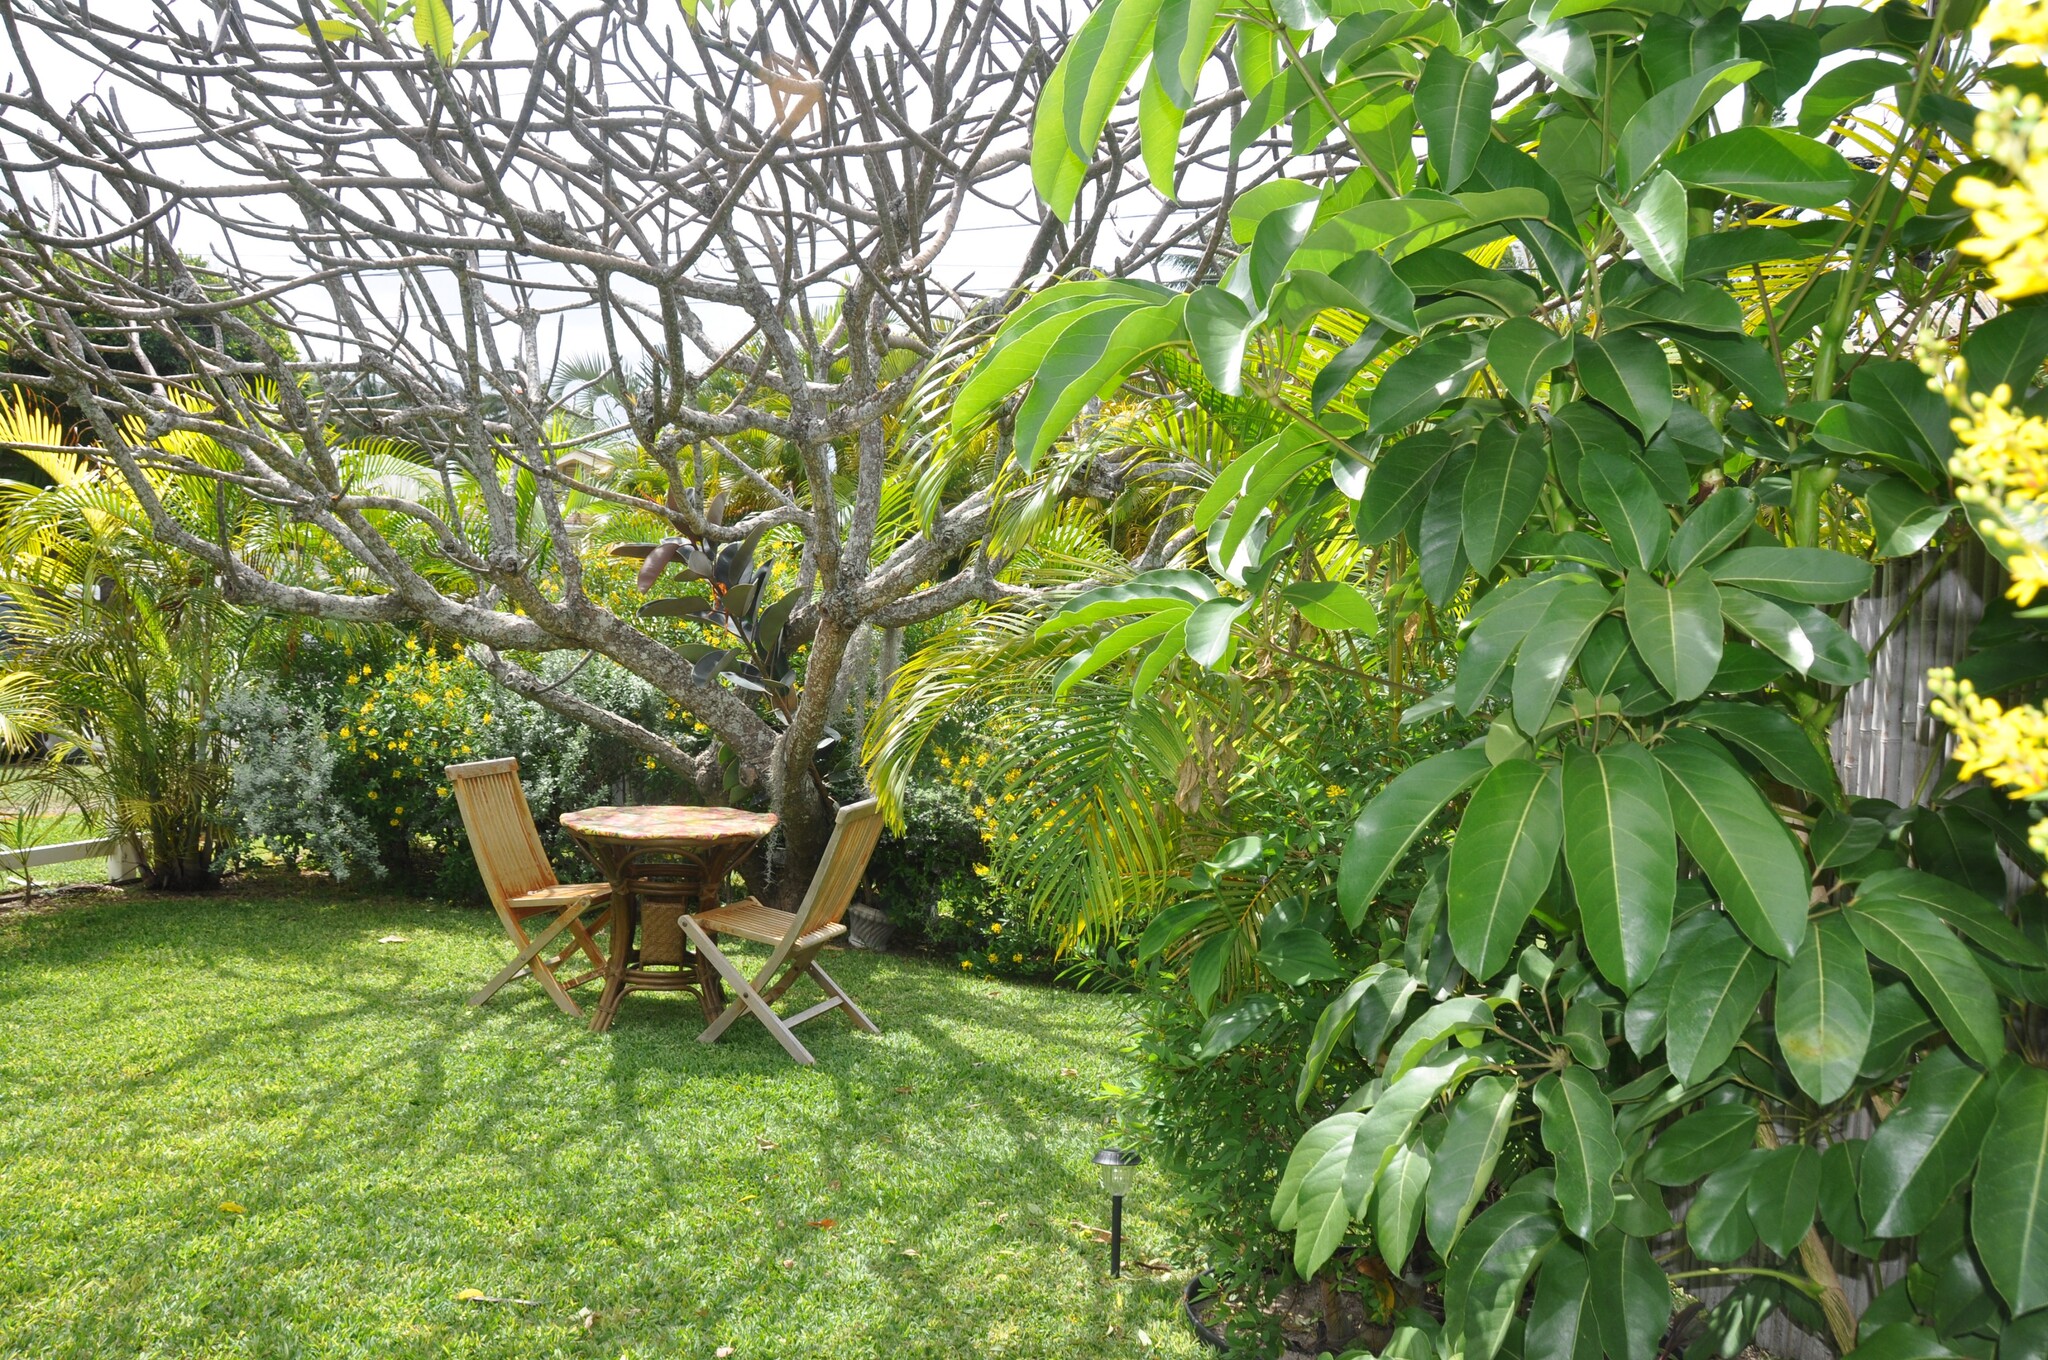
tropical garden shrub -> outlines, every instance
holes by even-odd
[[[45,475],[48,485],[0,481],[1,691],[25,705],[10,744],[17,750],[38,730],[46,744],[39,759],[22,772],[63,788],[91,822],[134,841],[152,886],[183,890],[211,884],[221,866],[230,833],[225,799],[230,782],[227,743],[212,720],[215,699],[234,674],[252,619],[226,602],[211,570],[161,545],[131,490],[64,448],[70,442],[51,412],[17,391],[0,406],[0,433]],[[240,496],[216,497],[195,479],[165,474],[152,479],[152,491],[165,511],[238,540],[257,533],[260,518]],[[205,441],[182,440],[177,452],[205,457]]]
[[[1870,663],[1838,616],[1871,587],[1870,560],[1952,549],[1951,414],[1917,360],[1960,356],[1963,400],[2035,385],[2048,337],[2025,309],[1978,326],[1980,274],[1967,216],[2034,182],[1973,158],[1971,97],[1986,69],[1967,5],[1764,14],[1711,4],[1370,7],[1307,0],[1269,9],[1112,0],[1089,16],[1038,108],[1033,173],[1053,210],[1068,213],[1118,98],[1140,77],[1138,146],[1164,195],[1212,149],[1240,168],[1221,279],[1182,290],[1125,279],[1059,283],[1013,313],[968,380],[955,421],[1014,420],[1017,459],[1040,455],[1087,400],[1191,360],[1214,393],[1266,406],[1274,429],[1218,467],[1188,526],[1206,537],[1207,572],[1171,566],[1074,605],[1076,670],[1131,666],[1140,689],[1242,666],[1270,610],[1369,632],[1368,601],[1412,598],[1463,619],[1454,675],[1404,716],[1414,759],[1358,813],[1331,890],[1262,925],[1243,970],[1217,969],[1195,905],[1160,913],[1146,933],[1211,1019],[1185,1058],[1226,1063],[1262,1026],[1314,1013],[1292,1098],[1320,1115],[1293,1145],[1265,1207],[1305,1279],[1372,1262],[1427,1289],[1374,1348],[1405,1356],[1736,1354],[1768,1315],[1784,1312],[1836,1354],[2034,1354],[2048,1318],[2048,1057],[2038,1043],[2048,966],[2041,898],[2007,903],[1999,852],[2036,872],[2022,816],[1952,782],[1911,808],[1846,792],[1830,758],[1830,722]],[[1231,127],[1178,144],[1213,49],[1246,99]],[[1322,572],[1324,545],[1349,537],[1362,555]],[[1868,1285],[1869,1305],[1852,1308],[1845,1273]]]

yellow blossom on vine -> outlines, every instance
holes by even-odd
[[[1333,800],[1343,797],[1346,791],[1342,785],[1334,784],[1327,785],[1324,791],[1327,798]]]
[[[989,876],[990,870],[989,865],[977,863],[974,867],[974,872],[977,877],[985,878]]]
[[[999,935],[1002,931],[1002,924],[998,922],[991,923],[990,929],[992,934]]]

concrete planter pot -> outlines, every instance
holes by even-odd
[[[882,951],[886,949],[893,934],[894,927],[885,911],[872,905],[856,902],[849,907],[846,919],[849,931],[847,941],[855,949]]]

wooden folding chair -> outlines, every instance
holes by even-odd
[[[839,1007],[857,1027],[872,1034],[881,1031],[815,960],[823,947],[847,932],[841,920],[863,875],[883,825],[877,803],[872,799],[840,808],[831,839],[799,911],[790,913],[770,908],[751,898],[692,915],[682,915],[681,923],[692,944],[739,996],[699,1036],[700,1043],[713,1044],[745,1012],[753,1013],[797,1063],[811,1065],[815,1059],[794,1035],[793,1028]],[[750,980],[714,944],[715,935],[728,935],[773,946],[770,959]],[[797,979],[811,977],[826,994],[826,1000],[784,1020],[771,1006]]]
[[[519,953],[469,1003],[479,1007],[523,972],[530,972],[562,1011],[579,1018],[584,1014],[569,990],[602,977],[606,959],[582,918],[608,903],[612,892],[607,884],[561,884],[539,838],[520,783],[516,759],[506,758],[446,766],[469,840],[496,913]],[[555,972],[581,951],[591,969],[565,981]],[[569,946],[550,958],[545,951],[566,932]],[[537,931],[532,926],[541,917],[549,918]]]

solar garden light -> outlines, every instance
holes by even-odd
[[[1122,1200],[1131,1188],[1140,1159],[1138,1155],[1115,1147],[1100,1150],[1092,1160],[1098,1166],[1103,1191],[1112,1197],[1112,1207],[1110,1236],[1112,1277],[1121,1277]]]

